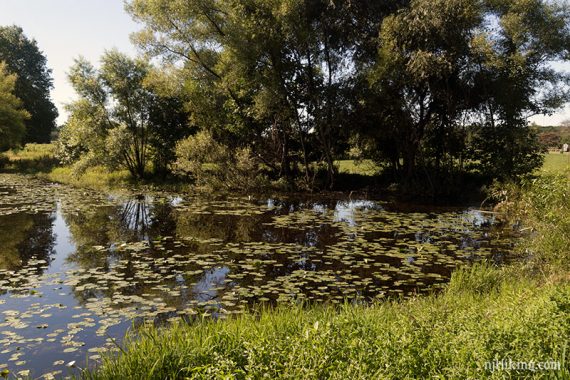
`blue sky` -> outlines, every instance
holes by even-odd
[[[129,35],[140,28],[123,9],[123,0],[0,0],[0,25],[10,25],[15,24],[21,26],[28,37],[34,38],[48,59],[48,66],[53,70],[54,86],[52,98],[60,111],[59,123],[63,123],[66,118],[62,106],[72,100],[75,94],[67,80],[66,74],[73,63],[73,59],[81,55],[95,63],[106,49],[116,48],[132,55],[136,54],[136,48],[130,43]],[[570,105],[551,117],[536,116],[532,120],[542,125],[555,125],[566,119],[570,119]]]

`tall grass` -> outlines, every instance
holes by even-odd
[[[554,271],[570,272],[570,170],[553,174],[543,174],[539,176],[525,181],[520,185],[513,185],[505,186],[499,191],[495,190],[496,197],[506,206],[502,209],[508,214],[509,219],[521,222],[524,228],[531,231],[530,237],[523,247],[528,259],[525,264],[529,267],[547,273]]]
[[[120,187],[131,184],[133,180],[129,172],[125,170],[109,171],[102,167],[95,167],[87,169],[83,174],[77,174],[72,167],[67,166],[65,167],[56,167],[44,176],[51,181],[77,186],[99,189],[103,189]]]
[[[0,157],[0,168],[6,171],[31,174],[44,173],[50,172],[54,167],[58,165],[58,161],[55,156],[55,146],[52,144],[26,144],[24,148],[15,150],[8,151]]]

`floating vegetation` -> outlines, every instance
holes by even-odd
[[[342,302],[346,299],[363,302],[427,291],[442,286],[456,267],[464,262],[488,258],[499,261],[508,259],[513,243],[512,233],[493,226],[493,220],[475,211],[453,209],[422,212],[401,212],[388,203],[363,200],[266,199],[260,200],[248,198],[200,199],[163,193],[110,195],[55,185],[23,176],[0,175],[0,234],[5,242],[0,257],[0,369],[26,376],[50,378],[82,368],[86,357],[95,364],[104,352],[115,351],[127,329],[148,323],[163,324],[174,319],[184,318],[189,321],[202,317],[225,318],[260,303]]]

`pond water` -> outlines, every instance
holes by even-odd
[[[0,179],[0,371],[7,369],[13,374],[50,378],[73,374],[88,365],[96,364],[102,352],[115,351],[128,329],[146,323],[160,324],[182,317],[190,321],[200,317],[226,318],[261,303],[340,302],[370,302],[393,296],[404,296],[441,287],[458,265],[483,258],[501,262],[508,259],[516,238],[509,229],[498,228],[489,214],[466,208],[429,208],[362,199],[338,198],[249,197],[201,198],[162,193],[110,195],[53,184],[23,176],[2,174]]]

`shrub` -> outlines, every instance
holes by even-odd
[[[1,153],[0,154],[0,170],[4,168],[8,165],[10,161],[9,158],[5,155]]]
[[[509,125],[491,126],[487,125],[479,127],[475,134],[472,149],[473,159],[480,171],[490,178],[503,179],[516,179],[527,176],[542,166],[544,160],[543,149],[538,139],[536,130],[525,125],[514,125]]]
[[[202,131],[178,142],[176,149],[175,173],[191,176],[198,186],[219,189],[232,189],[247,190],[261,186],[263,181],[260,173],[258,161],[253,157],[250,148],[243,148],[232,150],[226,146],[217,142],[208,131]]]

